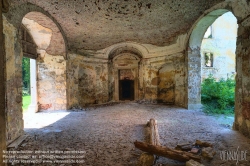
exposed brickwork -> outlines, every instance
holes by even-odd
[[[38,70],[38,80],[37,84],[38,92],[38,102],[39,110],[65,110],[67,105],[66,96],[66,61],[65,61],[63,56],[53,56],[48,54],[44,54],[46,55],[42,58],[43,59],[37,60]]]

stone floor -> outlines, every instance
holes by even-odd
[[[149,105],[130,102],[128,103],[122,103],[109,106],[91,108],[87,110],[63,111],[45,112],[33,114],[24,114],[25,126],[25,133],[29,136],[17,150],[46,151],[85,151],[84,164],[69,164],[67,165],[110,166],[135,166],[139,157],[142,152],[134,147],[133,142],[136,140],[141,141],[145,141],[145,123],[151,118],[158,120],[158,125],[161,145],[173,148],[179,143],[184,143],[188,142],[193,143],[197,139],[207,141],[213,143],[216,154],[212,161],[202,160],[203,165],[211,166],[228,166],[233,165],[246,166],[250,166],[250,139],[246,138],[239,133],[230,129],[233,118],[230,118],[207,116],[202,112],[198,110],[193,110],[189,111],[185,109],[170,106],[158,105]],[[239,151],[247,151],[246,157],[248,161],[227,160],[222,160],[220,157],[221,151],[230,151],[234,152]],[[186,164],[161,157],[157,161],[155,165],[162,166],[181,166]],[[57,165],[45,163],[36,165]],[[67,164],[58,164],[62,166]]]

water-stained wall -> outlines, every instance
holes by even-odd
[[[145,59],[134,56],[136,55],[126,53],[118,56],[111,61],[94,58],[89,58],[76,54],[69,54],[67,64],[67,80],[68,102],[68,108],[73,108],[84,107],[88,105],[115,101],[119,101],[119,80],[128,79],[134,80],[134,90],[135,100],[141,100],[146,102],[157,103],[173,104],[184,107],[185,105],[185,60],[183,52],[171,55],[154,58]]]
[[[67,80],[68,102],[68,108],[73,108],[84,107],[93,104],[97,104],[104,103],[109,101],[108,78],[108,65],[107,60],[100,60],[92,58],[87,58],[80,55],[74,54],[69,54],[67,63],[68,67],[67,74]]]
[[[175,88],[175,70],[172,63],[168,63],[170,64],[166,64],[160,69],[159,70],[159,75],[158,92],[158,96],[157,101],[163,103],[165,103],[174,104]]]
[[[135,73],[134,69],[122,69],[120,70],[119,71],[119,80],[124,80],[125,79],[130,80],[134,80],[135,78],[134,74],[135,76],[134,72]]]
[[[4,28],[3,26],[3,31],[5,38],[6,65],[6,109],[7,125],[6,123],[7,131],[7,144],[11,142],[21,135],[23,132],[22,106],[22,51],[21,46],[18,34],[18,30],[3,17],[3,22]]]
[[[165,46],[139,43],[131,42],[127,42],[116,44],[112,47],[105,48],[89,42],[92,50],[85,50],[80,46],[87,42],[84,40],[80,42],[79,48],[71,49],[72,52],[66,56],[67,49],[63,40],[65,36],[61,35],[62,28],[49,27],[53,21],[48,18],[44,18],[39,14],[32,13],[28,15],[25,23],[35,25],[36,31],[39,27],[45,30],[32,32],[33,36],[41,35],[52,40],[46,43],[40,42],[45,39],[35,37],[35,41],[38,46],[39,59],[37,60],[38,70],[38,103],[41,110],[46,109],[52,110],[79,107],[119,100],[118,95],[117,82],[120,69],[131,69],[131,61],[125,58],[118,62],[118,67],[114,62],[114,57],[125,52],[136,55],[136,66],[132,69],[136,73],[134,77],[135,83],[135,100],[140,100],[157,103],[158,102],[169,103],[192,109],[200,108],[201,104],[200,98],[201,68],[201,62],[200,49],[202,38],[207,27],[219,16],[230,10],[235,14],[239,26],[236,56],[237,69],[236,84],[235,119],[234,128],[240,131],[250,138],[250,65],[249,32],[250,28],[249,9],[249,3],[245,0],[237,0],[233,1],[225,1],[204,12],[190,30],[189,32],[184,31],[174,34]],[[16,26],[14,27],[4,19],[4,29],[5,39],[6,59],[6,92],[7,137],[8,141],[13,140],[22,134],[23,125],[21,104],[22,100],[21,69],[22,51],[17,29],[19,22],[15,17],[19,18],[19,15],[15,16],[10,13],[9,20]],[[74,37],[69,40],[74,41]],[[79,50],[83,55],[79,55]],[[113,56],[109,56],[110,51]],[[93,50],[98,48],[102,50]],[[34,5],[31,9],[35,9]]]
[[[139,83],[140,81],[140,99],[146,100],[151,102],[158,103],[174,104],[178,106],[185,106],[185,98],[186,94],[185,89],[185,65],[184,67],[185,61],[184,54],[182,53],[175,54],[154,58],[143,60],[141,65]]]

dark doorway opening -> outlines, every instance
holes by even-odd
[[[134,100],[134,80],[120,80],[119,83],[119,99],[122,100]]]

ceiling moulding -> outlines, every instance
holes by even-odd
[[[188,34],[183,34],[179,36],[178,36],[174,44],[168,45],[170,46],[159,47],[154,45],[148,44],[141,44],[134,42],[129,42],[119,43],[106,48],[101,50],[95,51],[89,50],[85,50],[86,53],[87,51],[89,55],[92,55],[97,58],[103,59],[108,59],[111,53],[118,49],[122,49],[127,50],[131,49],[132,51],[135,50],[141,54],[143,58],[153,58],[157,57],[170,55],[181,52],[184,50],[185,50],[185,42],[187,35]]]
[[[71,60],[75,60],[79,62],[96,63],[108,63],[108,60],[106,59],[101,59],[93,57],[78,56],[78,54],[73,53],[69,53],[68,55],[68,59]]]

